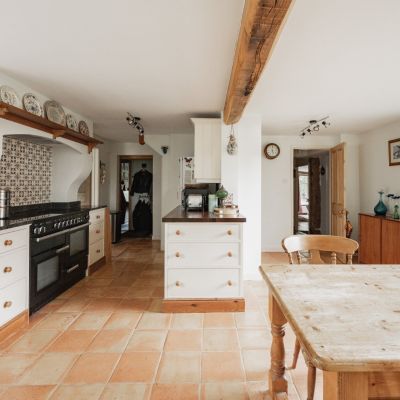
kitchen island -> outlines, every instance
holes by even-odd
[[[165,280],[163,308],[165,312],[206,312],[229,311],[244,311],[245,305],[243,294],[243,225],[246,221],[245,216],[216,216],[207,212],[186,211],[183,207],[177,207],[162,219],[165,224]]]

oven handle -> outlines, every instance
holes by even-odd
[[[36,242],[39,243],[46,240],[62,235],[67,233],[74,232],[90,225],[90,223],[86,223],[76,227],[68,229],[66,229],[62,231],[54,233],[38,238],[36,238]]]
[[[70,247],[71,246],[67,245],[65,246],[64,246],[56,250],[56,254],[58,254],[65,251],[69,249]]]
[[[76,265],[66,270],[66,271],[68,274],[79,268],[80,266],[81,265],[77,264]]]

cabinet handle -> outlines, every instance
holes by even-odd
[[[100,230],[96,230],[96,234],[99,234],[101,231]]]
[[[101,218],[100,215],[96,215],[96,219],[100,219]]]
[[[4,268],[3,272],[6,273],[11,273],[12,271],[12,267],[10,266],[8,266]]]
[[[96,253],[100,253],[101,251],[102,250],[98,249],[97,248]]]
[[[5,246],[11,246],[13,243],[13,241],[11,240],[5,240],[4,243]]]
[[[12,305],[12,301],[7,301],[3,304],[3,308],[10,308]]]
[[[176,235],[180,236],[179,235],[181,234],[180,230],[176,230]]]
[[[177,281],[176,281],[175,285],[178,287],[180,287],[182,285],[181,282]]]
[[[232,235],[232,231],[230,230],[228,230],[227,233],[228,235]]]
[[[234,283],[230,280],[228,280],[227,284],[228,286],[232,286],[233,284]]]
[[[178,259],[181,255],[180,254],[180,253],[181,252],[176,252],[175,255]]]
[[[232,257],[232,252],[230,251],[227,253],[228,257]]]

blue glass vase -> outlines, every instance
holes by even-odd
[[[384,192],[380,191],[379,193],[380,197],[380,199],[374,209],[375,215],[380,216],[385,216],[387,212],[387,208],[382,199]]]

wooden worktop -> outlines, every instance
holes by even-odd
[[[260,271],[289,323],[315,366],[326,371],[400,371],[400,338],[399,334],[400,320],[400,266],[366,265],[331,266],[327,265],[298,265],[294,266],[261,266]]]
[[[234,216],[217,216],[213,214],[208,213],[208,211],[203,212],[201,211],[186,211],[183,207],[179,206],[162,218],[162,222],[210,222],[246,222],[246,218],[244,216],[240,215],[236,217]]]

